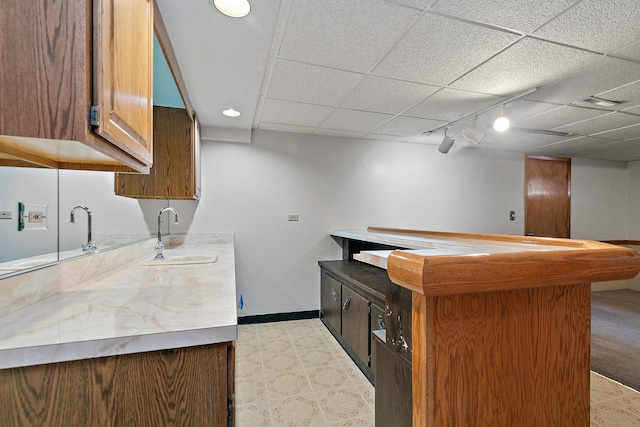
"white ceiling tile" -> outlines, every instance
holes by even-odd
[[[407,26],[420,14],[418,10],[379,0],[361,0],[355,1],[333,0],[298,0],[293,4],[279,53],[279,57],[353,71],[368,72],[380,58],[406,30]]]
[[[532,134],[528,133],[523,135],[518,135],[514,132],[517,137],[510,141],[509,144],[522,147],[531,148],[536,148],[569,139],[568,137],[555,136],[551,135],[536,134]]]
[[[270,98],[330,106],[337,106],[343,100],[347,93],[351,92],[363,78],[362,74],[299,63],[278,59],[276,63],[267,96]]]
[[[426,13],[407,33],[374,70],[372,74],[399,79],[445,86],[515,41],[519,37],[512,34]]]
[[[631,161],[640,160],[640,141],[626,141],[624,142],[617,142],[580,149],[572,150],[571,152],[572,156],[577,157],[594,158],[596,159],[622,161]]]
[[[383,125],[375,130],[375,134],[380,134],[400,136],[409,136],[407,137],[419,136],[427,132],[435,129],[447,123],[445,122],[409,117],[398,116]]]
[[[511,144],[507,144],[487,143],[484,142],[475,147],[483,149],[501,151],[521,152],[526,153],[531,152],[532,149],[525,146],[520,146]]]
[[[629,45],[629,46],[626,47],[615,52],[615,55],[617,55],[633,59],[639,61],[640,61],[640,42]]]
[[[568,139],[555,143],[540,147],[542,149],[549,153],[556,153],[558,152],[569,153],[569,151],[602,145],[611,143],[611,141],[605,139],[594,137],[579,137]]]
[[[514,121],[515,126],[534,129],[542,129],[546,130],[596,117],[604,114],[604,111],[570,106],[562,106],[547,112],[522,120]]]
[[[332,136],[350,138],[360,138],[367,134],[362,132],[343,131],[330,129],[325,129],[319,128],[314,130],[313,134],[317,135]]]
[[[525,99],[536,100],[561,104],[567,104],[582,100],[590,96],[608,91],[628,84],[637,81],[640,75],[640,64],[620,59],[608,57],[604,57],[594,62],[586,65],[571,73],[560,76],[545,84],[532,94],[525,97]]]
[[[528,89],[538,86],[553,77],[598,59],[598,55],[584,51],[537,40],[526,38],[514,44],[498,55],[452,84],[453,87],[498,95],[515,95]]]
[[[542,102],[523,100],[522,98],[508,103],[504,107],[504,112],[514,123],[524,119],[553,110],[559,107],[559,105]]]
[[[440,89],[439,87],[372,76],[367,76],[364,80],[349,96],[341,105],[341,107],[368,111],[394,114],[398,114]]]
[[[628,126],[635,125],[640,123],[640,116],[638,116],[622,113],[612,112],[597,117],[572,124],[558,127],[553,130],[578,134],[587,136]]]
[[[611,140],[628,140],[640,138],[640,117],[637,117],[637,122],[638,124],[614,130],[598,133],[592,134],[595,136]]]
[[[400,142],[417,143],[434,145],[441,143],[442,137],[436,142],[432,139],[426,141],[421,139],[419,140],[415,137],[396,136],[392,135],[387,135],[372,133],[368,133],[364,139],[377,140],[396,142]]]
[[[285,30],[294,0],[280,0],[280,3],[278,12],[278,16],[272,39],[272,42],[270,50],[270,55],[275,56],[278,54],[284,35]]]
[[[584,0],[534,33],[534,35],[603,53],[609,53],[626,46],[640,39],[640,8],[637,0]]]
[[[461,17],[512,29],[518,31],[531,32],[578,0],[550,0],[542,2],[538,0],[441,0],[434,6],[435,10]]]
[[[640,81],[638,81],[612,90],[597,94],[596,95],[597,97],[620,102],[622,103],[613,107],[602,107],[614,110],[629,110],[633,107],[640,105]],[[638,75],[639,79],[640,75]]]
[[[342,130],[348,131],[369,133],[380,126],[386,121],[394,117],[391,115],[343,109],[336,109],[329,117],[328,119],[324,121],[320,127],[327,129]]]
[[[297,133],[304,134],[311,134],[315,128],[311,127],[307,127],[288,125],[261,122],[258,129],[267,130],[285,132]]]
[[[331,114],[333,107],[322,106],[270,99],[266,99],[262,109],[261,118],[261,122],[293,125],[298,126],[302,126],[315,128]]]
[[[505,98],[490,95],[445,88],[404,113],[402,115],[446,121],[453,121],[472,113],[483,109]]]

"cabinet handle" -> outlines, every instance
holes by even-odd
[[[339,298],[336,289],[332,287],[331,291],[332,295],[333,298],[335,302],[339,304]]]
[[[351,297],[348,297],[345,301],[343,305],[343,311],[347,311],[350,305],[351,299]]]
[[[378,329],[382,330],[386,329],[385,326],[384,319],[382,315],[378,315],[377,321],[378,323]]]

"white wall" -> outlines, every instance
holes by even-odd
[[[627,190],[628,186],[627,179],[628,173],[626,163],[622,162],[595,160],[572,158],[571,188],[571,237],[578,239],[607,240],[624,240],[633,238],[627,233]],[[636,188],[640,188],[640,181],[636,184]],[[635,233],[639,239],[640,233]]]
[[[58,177],[58,171],[49,169],[34,168],[0,167],[0,211],[11,211],[12,219],[0,219],[0,262],[29,257],[38,254],[47,254],[57,252],[58,225],[58,213],[57,209],[58,189],[57,183]],[[28,230],[18,231],[18,202],[48,205],[47,212],[47,230]]]
[[[235,232],[238,293],[244,296],[245,306],[239,316],[319,309],[319,279],[318,260],[341,258],[340,247],[327,235],[332,229],[365,228],[370,225],[448,231],[512,234],[521,235],[523,231],[524,154],[469,149],[440,154],[433,145],[357,140],[262,131],[254,131],[252,144],[206,143],[202,147],[203,193],[201,202],[172,202],[180,214],[179,232]],[[626,175],[623,163],[573,160],[573,237],[618,239],[625,238]],[[287,222],[287,214],[300,214],[300,222]],[[516,210],[516,221],[508,221],[509,210]],[[607,201],[604,207],[590,199]]]

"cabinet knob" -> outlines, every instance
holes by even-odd
[[[351,297],[348,297],[345,301],[343,305],[343,311],[347,311],[350,305],[351,299]]]

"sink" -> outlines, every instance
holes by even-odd
[[[142,266],[162,266],[181,265],[204,264],[216,263],[218,256],[191,254],[167,254],[165,251],[165,259],[152,259],[141,263]]]

